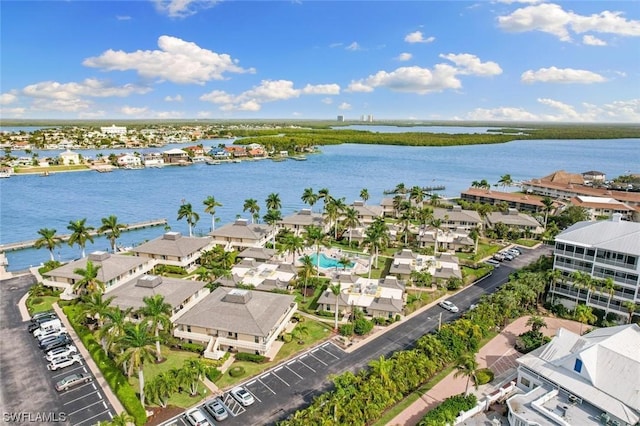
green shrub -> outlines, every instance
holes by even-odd
[[[243,366],[234,366],[229,369],[229,375],[232,377],[237,378],[243,376],[246,372]]]
[[[266,361],[266,357],[262,355],[249,353],[241,353],[243,352],[236,354],[235,358],[239,361],[246,361],[256,363],[262,363]]]
[[[375,317],[374,319],[373,317],[373,322],[377,325],[383,325],[387,324],[387,319],[386,319],[382,317]]]
[[[222,372],[217,368],[215,367],[211,367],[207,369],[206,373],[206,377],[212,382],[214,382],[222,376]]]
[[[494,374],[492,370],[488,368],[485,368],[478,370],[476,374],[476,381],[475,381],[478,386],[486,384],[490,382],[494,379]]]
[[[204,352],[204,348],[205,349],[203,345],[194,343],[185,342],[183,343],[179,343],[179,347],[183,350],[200,354]]]
[[[364,335],[370,332],[373,328],[373,322],[368,320],[364,318],[358,318],[354,323],[354,330],[355,334],[360,335]]]
[[[324,311],[320,310],[315,312],[317,316],[333,318],[335,315],[335,313],[328,311]]]
[[[30,300],[30,301],[32,305],[36,305],[41,303],[43,302],[43,298],[39,297],[35,297]]]
[[[339,334],[343,336],[352,336],[354,333],[354,325],[352,324],[344,324],[339,326]]]
[[[542,332],[531,330],[521,334],[516,338],[515,349],[523,353],[528,353],[549,342],[551,338],[544,336]]]
[[[293,337],[291,333],[284,333],[282,336],[282,340],[286,343],[288,343],[292,341],[293,339]]]
[[[417,426],[426,426],[452,424],[461,411],[466,411],[476,406],[477,400],[476,396],[472,394],[465,396],[464,394],[460,394],[448,398],[435,408],[427,413]]]

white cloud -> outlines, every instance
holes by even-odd
[[[0,105],[7,105],[12,103],[16,101],[18,97],[14,94],[10,93],[2,93],[0,96]]]
[[[321,99],[321,102],[327,105],[331,105],[333,103],[333,99],[329,97],[328,97]]]
[[[219,2],[216,0],[153,0],[157,10],[161,13],[173,18],[184,18],[195,14],[200,10],[209,8],[214,6]]]
[[[158,46],[160,50],[140,50],[130,53],[109,49],[99,56],[87,58],[83,62],[84,66],[99,68],[109,71],[119,71],[134,70],[140,75],[147,78],[157,78],[181,84],[203,84],[211,80],[220,80],[224,78],[223,73],[252,73],[256,71],[252,68],[245,69],[237,65],[238,61],[227,54],[220,54],[200,47],[196,44],[171,36],[163,35],[158,38]]]
[[[46,81],[30,85],[22,89],[22,93],[27,96],[37,98],[43,98],[65,100],[70,100],[75,99],[81,96],[94,97],[125,97],[134,94],[144,94],[149,92],[152,88],[128,84],[121,86],[113,86],[103,80],[90,78],[79,82],[61,83],[53,81]]]
[[[130,16],[125,16],[127,15],[121,16],[122,15],[117,15],[116,18],[119,21],[127,21],[132,19],[132,17]]]
[[[340,86],[337,84],[325,84],[315,85],[307,84],[302,90],[302,94],[327,95],[336,95],[340,94]]]
[[[560,5],[547,3],[517,9],[508,15],[498,17],[498,25],[506,31],[515,32],[539,31],[551,34],[566,42],[571,41],[571,31],[580,34],[587,32],[607,33],[625,36],[640,36],[640,21],[624,19],[622,12],[605,11],[587,16],[579,15],[571,11],[567,12]]]
[[[217,104],[224,104],[233,103],[233,96],[223,91],[217,90],[213,91],[203,95],[198,99],[205,101],[211,102]]]
[[[590,35],[584,35],[582,39],[583,44],[587,45],[596,46],[606,46],[607,44],[606,42],[594,36]]]
[[[179,93],[178,95],[171,97],[173,96],[167,96],[163,99],[167,102],[182,102],[183,100],[182,96]]]
[[[349,85],[346,90],[348,92],[363,92],[365,93],[374,91],[374,88],[371,86],[366,84],[362,81],[352,81]]]
[[[489,109],[479,108],[474,110],[466,115],[466,119],[477,121],[538,121],[539,117],[521,108],[507,107],[500,107],[498,108]]]
[[[86,110],[91,107],[91,103],[85,99],[79,98],[70,99],[58,98],[38,98],[33,100],[30,109],[37,111],[50,111],[73,112],[78,112]]]
[[[477,56],[469,54],[449,54],[445,55],[441,54],[440,58],[447,59],[454,63],[459,69],[460,74],[469,74],[479,76],[490,76],[502,74],[502,69],[497,63],[490,61],[483,63]]]
[[[26,108],[22,107],[16,107],[14,108],[1,108],[0,111],[0,117],[20,117],[24,115],[26,111]]]
[[[350,110],[352,109],[352,105],[348,103],[344,102],[342,102],[338,107],[338,109],[343,110]]]
[[[585,70],[580,70],[568,68],[562,69],[553,66],[549,68],[542,68],[536,71],[530,70],[524,72],[521,76],[521,81],[524,83],[530,84],[538,82],[551,83],[567,83],[588,84],[606,82],[605,78],[599,74]]]
[[[412,54],[410,53],[404,52],[402,53],[395,58],[399,61],[408,61],[412,59]]]
[[[344,48],[347,50],[352,51],[356,51],[361,50],[361,46],[356,42],[355,41]]]
[[[293,82],[288,80],[262,80],[260,85],[249,90],[240,95],[240,99],[245,98],[259,100],[263,102],[267,102],[281,100],[285,100],[298,97],[300,94],[300,90],[293,88]]]
[[[123,106],[120,110],[121,113],[130,116],[139,116],[143,115],[148,111],[148,107],[137,107]]]
[[[431,36],[427,38],[424,38],[424,34],[420,31],[416,31],[411,33],[410,33],[405,36],[404,41],[408,43],[430,43],[434,41],[435,37]]]
[[[559,112],[564,119],[568,119],[574,121],[580,117],[573,107],[565,103],[555,100],[547,98],[538,98],[537,101],[542,104],[549,106],[559,111]]]

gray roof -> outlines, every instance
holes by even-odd
[[[87,261],[91,260],[94,265],[100,267],[98,271],[97,279],[105,283],[112,280],[149,262],[148,259],[128,255],[112,254],[104,252],[93,252],[87,257],[70,262],[60,267],[43,274],[46,276],[67,278],[79,280],[83,278],[79,275],[72,272],[77,269],[86,269]]]
[[[236,220],[235,222],[223,225],[223,226],[209,233],[210,236],[216,237],[260,240],[270,233],[272,229],[272,226],[261,224],[252,224],[245,220]]]
[[[295,302],[295,298],[292,296],[273,293],[218,287],[215,291],[205,297],[177,320],[175,324],[180,324],[263,337],[268,336],[280,318]],[[242,295],[246,296],[244,304],[232,299],[226,296]]]
[[[237,257],[242,258],[251,258],[259,260],[267,260],[272,258],[276,254],[276,250],[260,247],[251,247],[244,250],[237,255]]]
[[[583,246],[600,248],[621,253],[640,255],[640,223],[635,222],[606,220],[607,221],[585,222],[579,222],[571,226],[556,236],[556,242],[566,242]]]
[[[474,210],[465,210],[455,208],[451,209],[434,208],[433,213],[434,218],[442,220],[447,216],[449,221],[456,222],[470,222],[481,223],[482,220],[478,212]]]
[[[368,312],[374,310],[392,312],[401,313],[403,308],[403,301],[400,299],[386,298],[380,297],[382,298],[375,298],[371,304],[367,308]]]
[[[382,287],[391,288],[395,288],[400,289],[404,291],[405,287],[404,283],[393,276],[386,276],[386,277],[380,280],[379,285]]]
[[[144,275],[141,277],[130,281],[116,288],[108,293],[109,296],[116,296],[112,304],[123,309],[130,308],[137,309],[144,306],[143,298],[156,295],[162,295],[166,303],[168,303],[173,307],[177,307],[204,287],[206,283],[199,281],[186,280],[148,275]],[[148,286],[144,283],[159,279],[160,283],[155,283]]]
[[[182,258],[190,255],[201,250],[213,241],[211,237],[187,237],[183,236],[178,232],[168,232],[160,237],[135,247],[132,251],[135,253],[140,253],[160,255],[171,256]]]
[[[303,209],[300,211],[292,214],[283,218],[279,223],[284,226],[288,225],[299,226],[305,226],[314,225],[322,227],[324,226],[324,219],[322,214],[312,212],[308,209]]]
[[[361,201],[357,201],[352,204],[353,208],[357,211],[359,215],[364,216],[370,216],[377,217],[382,216],[384,212],[384,208],[379,205],[369,205],[365,204]]]
[[[491,225],[498,223],[503,223],[506,225],[520,226],[541,227],[540,223],[532,217],[528,215],[521,213],[511,213],[495,212],[491,212],[486,215],[487,222]]]
[[[397,252],[394,256],[394,258],[398,258],[398,259],[402,258],[407,259],[416,259],[417,257],[417,253],[413,253],[412,250],[408,249],[404,249],[399,252]]]

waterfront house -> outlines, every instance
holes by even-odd
[[[278,290],[289,290],[297,276],[297,269],[291,264],[285,264],[274,262],[261,262],[251,258],[245,258],[231,268],[231,277],[221,277],[216,282],[227,287],[235,287],[239,284],[247,286],[250,285],[259,290],[265,291]]]
[[[433,208],[433,218],[441,221],[441,227],[453,230],[466,230],[468,231],[474,228],[482,229],[483,222],[478,212],[474,210],[464,210],[461,206],[455,205],[448,209],[440,208]]]
[[[135,311],[145,306],[144,298],[159,295],[163,296],[165,302],[171,305],[172,310],[170,320],[173,322],[210,292],[205,286],[206,283],[199,281],[179,279],[146,274],[129,281],[114,289],[108,293],[109,297],[115,297],[111,304],[123,310],[131,308]]]
[[[67,150],[59,154],[60,160],[62,165],[68,166],[69,165],[77,165],[81,164],[80,155],[67,149]]]
[[[351,206],[353,208],[358,212],[358,218],[361,224],[361,226],[365,228],[374,222],[378,218],[382,218],[384,215],[384,207],[377,205],[366,205],[364,201],[360,200],[356,200]]]
[[[212,237],[187,237],[178,232],[168,232],[160,237],[142,244],[132,249],[132,252],[137,256],[156,260],[158,264],[170,265],[184,268],[188,271],[195,269],[201,256],[202,252],[213,248],[214,245]]]
[[[297,309],[294,296],[232,288],[219,287],[193,306],[174,323],[174,336],[185,340],[201,342],[206,346],[204,358],[219,359],[227,352],[243,352],[259,354],[272,358],[277,354],[272,349],[277,338],[285,329]]]
[[[301,210],[283,218],[280,222],[278,222],[279,229],[287,229],[293,232],[297,235],[301,235],[307,226],[314,225],[320,227],[325,233],[329,231],[330,224],[324,221],[323,215],[319,213],[314,213],[309,209],[301,209]]]
[[[594,197],[578,195],[570,199],[569,203],[574,206],[583,208],[588,214],[590,220],[595,220],[605,218],[610,218],[614,214],[619,213],[623,220],[636,221],[636,222],[640,221],[640,206],[634,208],[624,203],[609,197]]]
[[[231,157],[231,153],[226,151],[224,148],[220,147],[213,147],[209,152],[208,154],[214,158],[217,159],[228,159]]]
[[[258,247],[264,247],[266,243],[272,239],[276,231],[274,227],[268,225],[251,223],[246,219],[242,218],[216,229],[208,234],[212,237],[214,245],[221,245],[227,250],[239,248]]]
[[[148,152],[143,155],[143,163],[144,167],[151,168],[160,168],[164,166],[164,159],[162,153],[158,152]]]
[[[133,279],[141,276],[150,272],[157,263],[154,259],[96,251],[81,259],[72,261],[50,271],[43,273],[43,284],[49,286],[58,288],[64,290],[60,297],[64,300],[75,298],[73,287],[82,277],[74,272],[77,269],[86,269],[87,262],[91,261],[95,267],[99,267],[97,279],[104,284],[106,293]]]
[[[590,426],[607,425],[616,426],[637,425],[640,420],[640,394],[638,390],[638,379],[640,375],[640,360],[638,349],[640,345],[640,328],[637,324],[603,328],[592,331],[582,336],[562,328],[558,329],[556,336],[547,344],[517,359],[517,394],[507,400],[509,426],[545,425],[549,424]]]
[[[604,172],[596,171],[588,171],[582,173],[582,178],[584,179],[584,183],[586,184],[595,185],[603,184],[606,180],[606,175]]]
[[[205,151],[203,146],[201,145],[196,145],[192,146],[186,147],[183,149],[192,155],[191,156],[195,157],[199,156],[203,156],[205,155]]]
[[[523,232],[528,232],[532,234],[541,234],[544,230],[541,224],[533,217],[523,213],[519,213],[517,209],[510,208],[507,212],[491,212],[486,215],[485,220],[485,227],[489,229],[493,228],[496,224],[501,223],[512,229],[516,229]]]
[[[177,148],[162,152],[165,165],[184,165],[191,164],[191,161],[187,152],[183,150]]]
[[[392,318],[403,313],[403,308],[405,304],[405,284],[392,275],[381,279],[370,279],[346,273],[342,273],[332,279],[331,285],[340,285],[340,292],[338,296],[338,313],[344,315],[351,313],[354,307],[360,308],[365,315],[371,317]],[[319,309],[335,313],[336,305],[336,297],[331,290],[324,290],[317,302]]]
[[[100,128],[102,135],[117,136],[122,136],[126,135],[128,129],[124,126],[116,126],[115,124],[111,126],[102,127]]]
[[[117,155],[117,163],[119,167],[130,169],[135,168],[142,168],[142,161],[139,156],[129,153],[124,154]]]
[[[245,146],[232,145],[224,146],[224,150],[233,158],[246,157],[249,155]]]
[[[480,188],[470,188],[465,191],[461,192],[461,199],[468,202],[475,203],[480,203],[498,206],[504,205],[508,208],[515,209],[526,212],[535,213],[543,212],[545,207],[542,201],[542,196],[533,195],[528,193],[502,192]]]

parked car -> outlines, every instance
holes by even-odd
[[[516,247],[513,247],[508,250],[511,251],[512,251],[518,254],[518,255],[522,254],[522,250]]]
[[[439,306],[451,312],[455,313],[459,312],[459,308],[449,300],[446,300],[439,302]]]
[[[74,356],[69,356],[55,359],[47,365],[47,368],[52,371],[58,370],[59,369],[68,367],[76,363],[80,363],[83,361],[79,355],[72,355]]]
[[[42,316],[35,320],[33,320],[33,318],[28,327],[28,332],[32,333],[39,328],[40,328],[41,324],[42,324],[49,321],[58,319],[57,316],[53,315],[48,315],[46,316]]]
[[[496,268],[499,268],[501,263],[493,259],[489,259],[484,262]]]
[[[507,249],[507,253],[511,254],[513,256],[517,257],[521,255],[521,252],[519,250],[511,248],[513,249]]]
[[[49,320],[41,323],[39,327],[35,329],[32,333],[34,337],[37,337],[47,331],[52,330],[59,329],[63,326],[60,320],[56,318],[56,319]]]
[[[67,332],[66,328],[64,327],[60,327],[62,328],[54,329],[49,329],[46,331],[41,332],[40,334],[36,335],[36,339],[37,338],[39,342],[49,337],[56,336],[60,335]]]
[[[45,352],[61,347],[67,346],[74,343],[69,336],[62,334],[64,335],[57,336],[51,341],[43,343],[44,342],[40,342],[41,349]]]
[[[505,258],[502,254],[498,253],[495,253],[493,256],[493,258],[494,260],[501,261],[505,260]]]
[[[36,313],[31,317],[31,321],[36,321],[40,319],[40,318],[49,317],[57,317],[54,311],[52,310],[48,310],[50,311],[44,311]]]
[[[228,417],[228,413],[223,403],[219,398],[215,398],[205,404],[205,409],[213,416],[216,421],[223,421]]]
[[[500,254],[502,255],[504,259],[508,261],[512,261],[514,258],[515,257],[507,252],[501,252]]]
[[[243,387],[240,386],[233,388],[230,392],[233,398],[237,400],[240,404],[246,407],[252,405],[255,401],[254,397]]]
[[[186,413],[186,417],[189,423],[194,426],[207,426],[211,424],[201,410],[197,408],[194,408]]]
[[[47,352],[45,357],[47,361],[51,361],[55,358],[58,358],[64,356],[69,356],[77,353],[77,348],[73,345],[69,345],[67,346],[61,347]]]
[[[61,380],[57,382],[55,386],[56,390],[60,392],[65,391],[73,387],[77,386],[81,384],[90,382],[92,379],[91,375],[87,373],[76,373],[65,377]]]
[[[70,337],[67,333],[63,333],[61,334],[60,334],[49,336],[39,341],[39,344],[41,348],[43,348],[51,343],[53,343],[61,339],[68,338]],[[70,340],[68,342],[72,343]],[[49,351],[44,351],[47,352]]]

